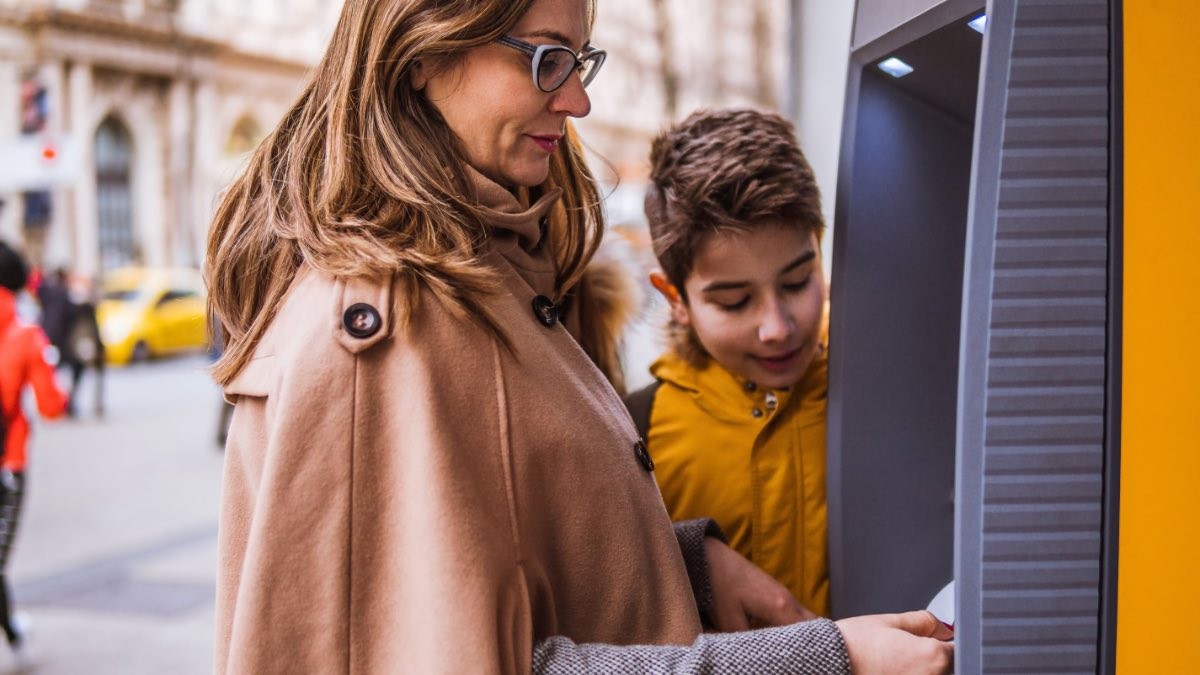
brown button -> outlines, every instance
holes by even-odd
[[[382,320],[377,310],[370,305],[363,303],[358,303],[351,306],[343,313],[343,326],[347,333],[356,338],[363,339],[369,338],[378,332],[382,326]]]
[[[745,391],[751,393],[755,392],[757,389],[757,384],[751,381],[747,381],[744,386]]]
[[[654,463],[648,451],[645,441],[639,437],[634,446],[635,455],[642,466],[647,472],[653,472],[655,468]]]
[[[751,413],[754,418],[761,418],[765,415],[762,409],[756,407],[756,408],[752,409]]]
[[[532,303],[533,310],[535,315],[541,323],[547,327],[553,327],[558,321],[560,316],[558,307],[547,297],[542,295],[538,295],[533,298]]]

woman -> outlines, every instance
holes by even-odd
[[[17,295],[27,286],[28,269],[23,258],[4,242],[0,242],[0,460],[0,590],[0,626],[19,665],[29,665],[30,659],[23,631],[11,609],[7,565],[21,516],[26,477],[28,442],[31,429],[22,407],[23,393],[32,388],[39,413],[43,418],[57,418],[67,409],[68,399],[55,380],[56,354],[43,330],[36,325],[24,323],[17,313]]]
[[[570,300],[602,231],[599,198],[567,119],[587,115],[590,104],[584,88],[605,57],[588,45],[594,5],[584,0],[348,0],[325,57],[297,102],[226,195],[210,234],[207,270],[212,308],[223,329],[226,348],[214,374],[237,405],[228,440],[221,527],[216,664],[218,672],[505,672],[743,667],[844,673],[849,659],[867,667],[874,651],[854,646],[865,634],[905,643],[909,658],[946,657],[943,646],[893,627],[913,615],[846,623],[812,622],[752,633],[701,637],[696,597],[705,600],[707,550],[715,607],[755,594],[735,578],[747,572],[699,529],[677,540],[655,487],[651,462],[620,400],[570,334],[579,324]]]

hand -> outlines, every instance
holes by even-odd
[[[815,614],[801,605],[783,585],[722,542],[711,537],[705,539],[705,552],[713,598],[711,618],[718,630],[728,632],[747,630],[753,627],[781,626],[817,618]]]
[[[854,617],[836,621],[847,647],[853,675],[870,675],[949,674],[953,665],[953,643],[944,641],[953,637],[953,632],[927,610],[903,613]]]

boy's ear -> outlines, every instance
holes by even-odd
[[[656,270],[649,273],[649,279],[651,284],[668,302],[671,309],[672,317],[677,324],[685,326],[690,324],[690,315],[680,293],[676,287],[668,281],[661,271]]]

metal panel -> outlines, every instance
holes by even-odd
[[[830,521],[831,598],[836,616],[923,608],[953,575],[953,498],[956,402],[963,257],[973,136],[970,123],[914,92],[908,79],[902,86],[860,60],[852,71],[851,100],[845,137],[850,160],[843,162],[835,226],[831,313],[828,510]],[[946,34],[938,24],[910,36],[904,48],[966,61],[978,56],[980,37],[957,19]],[[941,81],[976,92],[977,67]],[[921,65],[935,82],[945,73],[937,59]],[[944,46],[965,43],[976,52],[945,54]]]
[[[875,40],[917,16],[941,4],[945,4],[945,0],[859,0],[855,20],[853,43],[855,48]]]
[[[1109,37],[1107,0],[1018,0],[989,3],[968,248],[960,380],[958,609],[957,664],[960,672],[1023,672],[1096,673],[1098,660],[1105,457],[1109,234]]]

